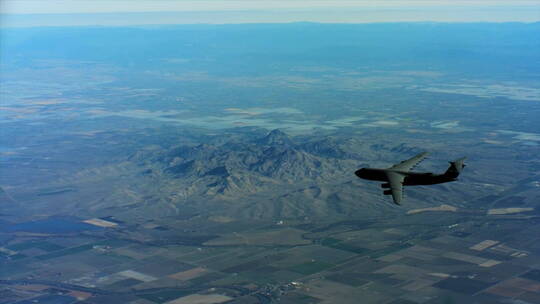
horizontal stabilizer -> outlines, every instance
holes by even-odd
[[[449,161],[450,165],[450,166],[447,170],[444,175],[451,178],[457,178],[461,172],[464,167],[466,166],[464,162],[466,158],[467,157],[463,157],[453,161]]]

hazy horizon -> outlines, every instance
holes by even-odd
[[[114,26],[188,24],[222,24],[306,22],[325,23],[376,23],[399,22],[519,22],[531,23],[540,21],[540,4],[535,1],[516,1],[510,4],[499,1],[387,1],[375,4],[370,1],[338,1],[330,3],[326,1],[270,1],[263,3],[254,3],[246,1],[151,1],[140,1],[132,2],[118,1],[99,2],[91,1],[48,1],[44,3],[37,1],[7,1],[0,3],[0,26],[4,28],[18,27],[65,26]]]

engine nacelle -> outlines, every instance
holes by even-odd
[[[387,189],[391,187],[389,183],[383,183],[382,185],[381,183],[381,188],[383,188]]]
[[[392,191],[390,190],[386,190],[382,193],[385,195],[391,195],[392,193]]]

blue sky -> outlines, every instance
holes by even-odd
[[[266,22],[296,22],[300,21],[361,23],[374,22],[424,21],[447,22],[505,22],[509,21],[528,22],[540,21],[540,0],[514,0],[510,1],[490,0],[383,0],[369,1],[365,0],[347,1],[337,0],[331,1],[309,0],[202,0],[198,1],[186,0],[57,0],[0,0],[0,9],[2,16],[1,26],[87,25],[185,24],[190,23],[243,23]]]

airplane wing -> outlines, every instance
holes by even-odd
[[[405,176],[399,173],[390,171],[386,171],[388,172],[385,172],[388,179],[388,181],[390,185],[390,190],[395,204],[400,205],[403,195],[403,183]]]
[[[401,162],[389,168],[389,169],[408,172],[409,171],[417,165],[423,160],[426,158],[429,153],[425,152],[423,152],[407,160]]]

